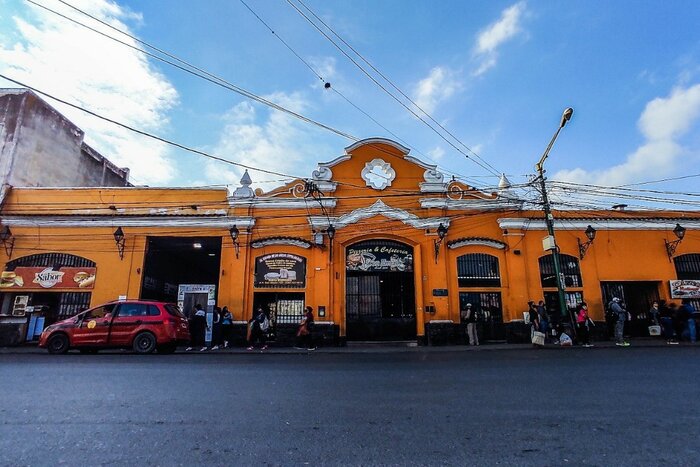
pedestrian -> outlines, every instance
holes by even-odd
[[[580,304],[576,317],[577,331],[579,341],[582,343],[583,347],[590,347],[594,346],[590,343],[590,327],[595,325],[588,315],[588,307],[585,301]]]
[[[313,308],[310,306],[306,306],[304,314],[297,331],[298,344],[297,345],[298,348],[305,348],[308,350],[316,350],[316,345],[315,347],[312,333],[314,325],[314,319]]]
[[[549,324],[549,318],[544,301],[540,300],[537,306],[537,311],[539,319],[539,327],[540,331],[546,335],[548,330]]]
[[[212,338],[211,343],[212,345],[211,350],[218,350],[221,345],[222,332],[221,327],[221,308],[217,306],[213,308],[212,325]]]
[[[536,343],[536,333],[539,333],[540,325],[539,321],[539,317],[536,306],[535,307],[535,302],[531,300],[528,303],[528,318],[530,323],[531,335],[531,340],[534,347],[538,347],[542,344]]]
[[[250,351],[254,350],[257,342],[261,345],[261,350],[265,350],[269,347],[266,344],[266,333],[269,328],[269,319],[263,308],[259,306],[256,311],[255,314],[248,323],[248,345],[247,350]]]
[[[232,340],[233,320],[232,313],[229,311],[227,306],[224,306],[221,313],[221,333],[223,341],[223,347],[228,348]]]
[[[473,307],[471,303],[467,303],[462,313],[463,319],[467,326],[467,333],[469,345],[478,347],[479,343],[477,327],[477,319],[476,312]]]
[[[190,331],[191,341],[190,346],[186,348],[186,351],[191,351],[194,347],[203,346],[201,350],[206,350],[205,341],[205,334],[207,327],[206,318],[206,314],[200,304],[196,304],[190,315]]]
[[[685,298],[682,301],[682,305],[678,308],[679,319],[683,326],[683,335],[685,334],[685,330],[687,329],[688,337],[691,343],[696,343],[696,324],[694,318],[695,309],[689,299]]]
[[[614,297],[610,305],[610,308],[615,320],[614,326],[616,345],[625,347],[630,346],[630,343],[624,340],[624,326],[628,318],[628,314],[621,304],[619,297]]]
[[[678,340],[674,339],[674,325],[675,309],[675,305],[672,301],[668,306],[664,306],[660,308],[659,314],[659,318],[660,322],[663,332],[664,337],[666,340],[667,344],[675,345],[679,343]]]
[[[649,312],[650,325],[659,325],[660,321],[659,320],[660,306],[658,301],[654,301],[651,308]]]

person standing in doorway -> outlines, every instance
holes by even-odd
[[[233,317],[227,306],[224,306],[221,313],[221,331],[223,342],[223,348],[229,348],[229,345],[232,340]]]
[[[615,334],[616,345],[625,347],[630,346],[629,342],[624,341],[624,329],[625,321],[627,321],[628,315],[627,311],[620,305],[620,298],[614,297],[611,302],[610,307],[612,313],[615,318],[614,328]]]
[[[465,317],[465,321],[467,325],[467,333],[470,346],[478,346],[479,344],[477,328],[476,329],[477,321],[476,312],[473,307],[471,303],[467,303],[465,307],[464,313]]]

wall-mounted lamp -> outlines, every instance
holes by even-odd
[[[331,223],[327,229],[326,228],[326,233],[329,239],[329,257],[332,258],[332,253],[333,241],[335,237],[336,231],[335,227],[334,227]]]
[[[115,242],[116,243],[120,260],[123,260],[124,249],[125,245],[125,236],[123,231],[121,227],[117,227],[113,234]]]
[[[14,246],[15,238],[10,230],[9,226],[5,225],[0,231],[0,241],[3,245],[8,258],[11,258]]]
[[[670,242],[665,239],[664,240],[668,256],[670,262],[672,262],[672,258],[676,250],[678,245],[683,239],[686,232],[686,228],[682,227],[678,222],[673,230],[673,232],[678,239]]]
[[[230,236],[232,239],[234,247],[235,253],[237,260],[239,256],[240,247],[238,239],[239,235],[239,230],[236,225],[233,225],[229,230]]]
[[[446,236],[448,229],[441,222],[437,229],[437,234],[439,239],[434,241],[435,261],[437,265],[439,254],[440,246]]]
[[[584,258],[588,249],[594,241],[596,234],[596,229],[589,225],[585,231],[585,234],[589,241],[582,243],[578,237],[577,240],[579,251],[579,256],[581,260]]]

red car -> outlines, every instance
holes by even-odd
[[[102,348],[132,348],[135,352],[143,354],[151,353],[157,349],[159,353],[173,353],[178,345],[188,342],[190,337],[187,319],[175,304],[153,301],[134,300],[128,301],[111,302],[83,312],[75,316],[48,326],[40,336],[39,346],[47,348],[48,352],[54,354],[66,353],[70,348],[76,348],[85,353],[93,353]]]

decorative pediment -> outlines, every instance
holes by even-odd
[[[335,218],[329,218],[322,216],[310,216],[309,221],[313,229],[321,229],[326,228],[331,224],[337,229],[342,228],[368,218],[380,215],[389,219],[396,220],[415,228],[424,229],[435,229],[441,224],[448,227],[450,223],[450,217],[439,217],[423,218],[402,209],[388,206],[380,199],[370,206],[361,208]]]
[[[310,248],[312,245],[311,243],[303,239],[294,237],[268,237],[251,242],[251,248],[261,248],[266,246],[277,245],[285,245],[294,246],[306,249]]]
[[[489,238],[481,237],[465,237],[446,242],[449,249],[454,249],[459,248],[465,246],[484,246],[492,248],[504,250],[508,246],[503,242]]]

